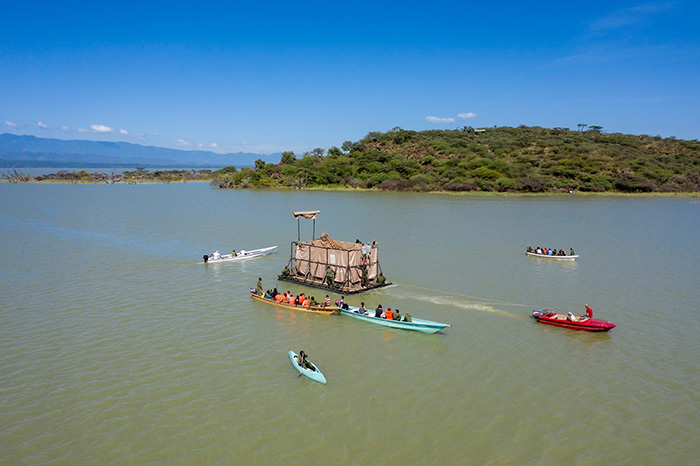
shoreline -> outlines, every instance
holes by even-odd
[[[700,192],[650,192],[630,193],[609,191],[605,192],[593,192],[577,191],[573,193],[563,192],[544,192],[540,193],[522,192],[499,192],[465,191],[460,192],[448,191],[410,191],[384,190],[373,188],[334,187],[309,187],[302,189],[287,187],[255,187],[251,188],[233,188],[231,189],[260,190],[334,192],[365,192],[407,194],[442,195],[476,197],[568,197],[576,196],[581,197],[659,197],[682,198],[700,198]],[[60,180],[44,180],[14,181],[6,179],[0,179],[0,183],[15,184],[48,184],[71,185],[140,185],[163,184],[210,183],[215,180],[190,179],[184,180],[149,180],[129,182],[125,181],[110,182],[104,181],[92,181],[82,180],[78,181]],[[215,186],[210,186],[214,189],[225,189]]]

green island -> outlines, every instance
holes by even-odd
[[[551,193],[584,192],[593,193],[700,193],[700,141],[655,136],[606,133],[598,126],[579,125],[579,130],[520,126],[479,129],[468,127],[452,130],[413,131],[395,128],[387,132],[371,132],[357,142],[346,141],[341,147],[318,148],[298,156],[292,151],[283,152],[278,164],[257,160],[254,167],[228,167],[217,170],[193,170],[149,171],[142,169],[111,175],[91,173],[82,170],[75,173],[62,172],[30,178],[17,172],[3,177],[8,181],[65,182],[120,182],[125,183],[207,181],[221,188],[365,189],[416,192]]]

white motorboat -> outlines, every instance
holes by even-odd
[[[250,250],[243,250],[229,254],[220,254],[218,250],[211,254],[203,256],[203,263],[210,263],[229,262],[253,258],[275,253],[277,249],[277,246]]]

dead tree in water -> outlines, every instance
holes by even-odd
[[[31,177],[25,174],[19,172],[15,169],[13,169],[12,172],[4,173],[2,175],[2,179],[12,183],[28,182],[31,181]]]

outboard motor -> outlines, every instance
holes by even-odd
[[[208,261],[209,256],[207,255],[203,255],[203,259],[204,263],[207,263]]]

